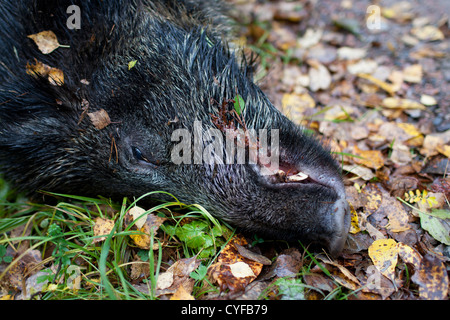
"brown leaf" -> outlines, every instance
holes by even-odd
[[[38,250],[26,250],[24,253],[18,252],[17,255],[11,263],[11,267],[7,272],[6,276],[9,281],[8,285],[15,289],[24,290],[25,280],[30,276],[42,269],[42,266],[40,266],[41,258],[41,252]]]
[[[423,258],[420,267],[420,269],[416,271],[412,277],[412,281],[419,285],[419,293],[421,298],[428,300],[442,300],[447,299],[448,289],[449,285],[449,281],[447,271],[445,266],[443,262],[438,258],[427,253]]]
[[[191,258],[187,258],[181,259],[177,261],[164,272],[159,275],[157,282],[157,286],[156,295],[159,296],[171,294],[175,294],[179,290],[182,285],[184,290],[189,294],[193,289],[195,281],[194,279],[190,278],[190,274],[200,265],[200,261],[196,259],[196,256]],[[180,295],[182,292],[179,292]]]
[[[241,291],[258,276],[262,269],[263,264],[254,261],[240,255],[235,245],[236,244],[243,246],[247,244],[246,240],[243,236],[238,234],[233,237],[221,252],[218,257],[218,262],[214,264],[208,269],[208,273],[213,280],[217,282],[222,290],[228,289],[233,292]],[[251,270],[253,274],[247,273],[245,277],[244,275],[239,273],[237,277],[231,266],[236,267],[242,267],[245,263],[247,266],[241,269]]]
[[[43,54],[48,54],[57,49],[60,45],[58,42],[56,35],[51,31],[43,31],[36,34],[28,35],[27,37],[31,39],[35,42],[39,49]]]
[[[235,243],[235,247],[236,247],[240,255],[253,261],[258,262],[264,265],[270,265],[272,264],[271,260],[266,257],[262,255],[249,250],[242,246],[237,243]]]
[[[301,255],[299,251],[295,248],[291,248],[283,251],[277,258],[273,265],[272,265],[265,278],[279,277],[294,276],[300,271],[302,264]]]
[[[360,286],[360,282],[348,269],[323,255],[319,255],[317,258],[325,263],[326,267],[330,272],[331,275],[334,280],[343,286],[352,290],[357,290]]]
[[[110,233],[114,226],[114,221],[109,219],[106,219],[98,217],[95,221],[95,224],[93,228],[94,236],[96,236],[105,235],[105,236],[93,239],[93,243],[95,243],[100,242],[105,240],[106,239],[106,235],[110,234]]]
[[[99,109],[101,110],[92,113],[88,113],[88,115],[93,124],[96,128],[100,130],[104,128],[110,124],[112,122],[111,121],[108,114],[104,109]]]

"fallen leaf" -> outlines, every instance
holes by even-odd
[[[26,289],[23,286],[28,278],[39,271],[44,266],[42,265],[41,252],[38,250],[30,250],[28,249],[24,252],[17,252],[16,255],[11,263],[10,268],[6,273],[5,278],[8,282],[8,286],[9,286],[15,289],[22,290]]]
[[[29,61],[26,66],[26,73],[30,75],[35,77],[37,75],[48,79],[49,83],[55,86],[61,86],[64,82],[64,75],[62,71],[56,68],[51,67],[35,59],[35,63],[30,65]]]
[[[107,238],[105,237],[110,234],[114,226],[114,221],[109,219],[106,219],[99,217],[95,219],[95,224],[93,228],[94,236],[106,235],[101,237],[93,239],[93,243],[95,243],[103,241]]]
[[[158,275],[156,287],[158,289],[166,289],[170,287],[173,284],[174,280],[174,275],[172,271],[167,271]]]
[[[382,192],[376,184],[375,184],[369,183],[371,184],[367,184],[365,188],[363,189],[362,193],[366,196],[367,202],[364,207],[366,213],[367,211],[368,215],[368,216],[372,214],[377,211],[380,207],[382,203],[383,198],[382,196]]]
[[[392,239],[380,239],[374,241],[368,249],[368,254],[376,268],[385,276],[393,282],[394,282],[395,272],[395,268],[397,264],[398,256],[398,251],[397,242]]]
[[[36,34],[28,35],[27,37],[31,39],[35,42],[39,49],[43,54],[48,54],[56,49],[61,46],[60,45],[54,32],[50,31],[43,31]]]
[[[282,113],[292,121],[297,124],[300,125],[305,117],[304,112],[307,109],[315,107],[315,102],[313,98],[307,93],[300,94],[284,94],[282,98],[282,102],[281,109]]]
[[[264,265],[270,265],[272,264],[271,260],[266,257],[262,255],[249,250],[242,246],[237,243],[235,243],[235,246],[238,251],[240,255],[253,261],[258,262]]]
[[[282,251],[281,253],[276,259],[265,276],[267,279],[275,277],[281,278],[282,277],[292,277],[296,275],[300,270],[302,265],[301,256],[300,252],[296,248],[292,248]]]
[[[444,34],[437,27],[429,25],[427,25],[422,27],[418,27],[411,29],[411,34],[418,38],[419,40],[428,41],[433,41],[444,40]]]
[[[316,257],[323,262],[328,266],[332,266],[334,268],[327,268],[330,272],[333,279],[340,284],[345,287],[351,290],[355,290],[360,287],[360,283],[358,279],[346,268],[340,264],[333,261],[322,255]]]
[[[303,35],[297,42],[299,47],[302,48],[309,48],[319,43],[323,33],[323,30],[319,29],[314,30],[310,28],[306,30],[306,31]]]
[[[399,254],[400,257],[403,261],[404,262],[414,266],[414,270],[419,270],[421,264],[422,258],[422,257],[416,250],[409,246],[403,243],[399,242],[397,246],[398,246]]]
[[[371,169],[358,165],[343,165],[343,170],[354,174],[358,176],[363,179],[363,180],[368,181],[375,177],[375,175],[372,171]]]
[[[135,206],[129,210],[128,213],[129,214],[131,215],[135,224],[138,229],[142,228],[144,224],[146,221],[147,215],[145,215],[143,214],[147,211],[141,207]]]
[[[92,113],[88,113],[88,115],[91,121],[96,128],[100,130],[104,128],[109,125],[111,121],[108,114],[104,109],[99,109],[101,110]]]
[[[138,234],[130,234],[130,237],[139,248],[144,249],[150,249],[151,242],[152,240],[151,235],[155,236],[156,232],[162,224],[166,219],[165,217],[160,217],[152,213],[142,216],[145,210],[139,207],[135,206],[126,213],[125,220],[125,225],[127,226],[136,219],[138,219],[132,227],[133,230],[137,230],[141,232]],[[152,249],[155,250],[159,248],[159,244],[155,241],[154,241]]]
[[[386,82],[382,81],[371,75],[370,74],[358,73],[358,77],[366,79],[373,83],[385,91],[392,95],[399,89],[399,87],[393,84],[390,84]]]
[[[233,264],[230,264],[229,266],[231,270],[232,275],[237,278],[254,277],[255,277],[255,275],[249,265],[244,262],[240,261]]]
[[[309,87],[311,91],[315,92],[319,90],[324,90],[328,89],[331,83],[331,76],[327,68],[323,65],[317,62],[318,63],[314,63],[314,67],[309,68],[309,76],[310,80]]]
[[[449,144],[450,142],[450,130],[445,131],[447,132],[429,134],[425,136],[422,147],[419,151],[422,154],[429,157],[432,156],[437,155],[439,151],[440,150],[445,152],[445,146]]]
[[[384,162],[383,157],[381,151],[377,150],[362,150],[357,147],[356,145],[353,147],[352,154],[362,157],[361,158],[355,157],[352,158],[354,163],[363,165],[369,168],[375,169],[379,169],[384,166]]]
[[[183,285],[180,285],[178,289],[172,296],[170,299],[171,300],[195,300],[195,298],[185,289]]]
[[[428,300],[443,300],[447,299],[449,282],[447,271],[443,262],[437,257],[427,254],[423,258],[419,270],[417,270],[411,278],[413,282],[419,285],[419,294],[421,298]]]
[[[404,81],[412,83],[421,83],[423,74],[422,67],[420,64],[415,64],[404,68],[403,73],[403,77]]]
[[[243,246],[247,245],[247,240],[240,234],[234,236],[222,250],[218,257],[217,262],[209,267],[208,273],[212,279],[217,282],[222,290],[228,289],[233,292],[243,291],[247,285],[251,282],[258,276],[262,269],[263,264],[251,260],[240,255],[235,245],[236,244]],[[245,263],[252,272],[252,276],[248,271],[246,276],[244,276],[245,272],[240,274],[238,267],[242,268],[242,264],[236,264],[240,262]],[[233,275],[233,271],[231,266],[233,266],[234,271],[240,276]],[[245,267],[247,271],[249,270]]]
[[[363,58],[366,54],[366,49],[362,48],[342,47],[340,47],[337,51],[337,55],[339,59],[344,60],[358,60]]]
[[[383,107],[391,109],[399,108],[400,109],[413,109],[426,110],[425,106],[418,102],[411,100],[392,97],[388,97],[384,99],[383,98],[382,105]]]
[[[351,223],[349,232],[353,234],[355,234],[361,231],[361,229],[359,223],[358,215],[354,208],[351,206],[350,205],[351,219]]]
[[[422,94],[420,100],[420,101],[423,105],[428,106],[436,105],[437,103],[436,99],[430,95]]]
[[[383,205],[389,208],[387,215],[389,222],[386,228],[392,232],[401,232],[410,229],[409,220],[409,216],[407,212],[402,205],[395,197],[385,196],[383,198]]]
[[[377,62],[373,60],[369,59],[363,59],[355,63],[347,65],[347,69],[349,73],[354,75],[363,74],[371,74],[375,71],[378,66]]]
[[[427,214],[421,211],[419,213],[421,227],[429,233],[432,237],[440,242],[445,244],[449,246],[450,244],[450,224],[448,220],[441,219]]]

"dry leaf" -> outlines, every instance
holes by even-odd
[[[330,272],[334,280],[343,286],[351,290],[355,290],[360,287],[360,283],[358,279],[346,268],[338,263],[335,262],[322,255],[317,256],[317,258],[326,264],[327,268]],[[328,267],[332,266],[333,268]]]
[[[371,169],[358,165],[345,165],[341,168],[346,171],[354,174],[358,176],[363,179],[363,180],[368,181],[375,177],[375,175],[372,171]]]
[[[185,289],[183,285],[180,285],[176,292],[174,293],[170,299],[171,300],[195,300],[195,298]]]
[[[254,277],[255,277],[255,275],[249,265],[244,262],[240,261],[233,264],[230,264],[229,266],[231,270],[232,275],[237,278]]]
[[[129,214],[131,215],[135,224],[138,229],[142,228],[144,224],[146,221],[147,215],[145,215],[143,214],[147,211],[141,207],[135,206],[129,210],[128,213]]]
[[[444,40],[444,34],[437,27],[429,25],[427,25],[423,27],[418,27],[411,29],[411,34],[418,38],[420,40],[427,41],[431,41]]]
[[[209,267],[208,273],[213,280],[217,282],[222,290],[228,289],[235,292],[244,290],[246,286],[258,276],[262,269],[263,264],[251,260],[240,255],[235,245],[236,244],[243,246],[247,245],[247,242],[243,236],[238,234],[233,237],[221,252],[218,257],[218,262]],[[242,267],[242,264],[236,264],[240,262],[245,263],[252,272],[252,276],[249,272],[245,273],[238,272],[237,268]],[[233,265],[234,270],[239,276],[234,275],[231,266]],[[245,267],[247,271],[249,270]]]
[[[423,94],[421,97],[420,101],[423,105],[428,106],[436,105],[437,103],[436,99],[433,97],[429,95]]]
[[[404,109],[413,109],[426,110],[425,106],[418,102],[411,100],[392,97],[388,97],[384,99],[383,98],[382,105],[383,107],[391,109],[397,109],[395,108]]]
[[[56,68],[51,67],[35,59],[35,63],[33,64],[27,63],[26,68],[26,73],[32,76],[34,76],[38,75],[42,77],[47,77],[50,84],[57,86],[61,86],[64,82],[64,75],[62,71]]]
[[[158,216],[154,214],[148,214],[139,219],[139,217],[146,211],[143,209],[138,207],[134,207],[127,213],[126,218],[126,225],[129,225],[134,219],[138,220],[132,228],[140,231],[140,234],[131,234],[130,237],[140,249],[150,249],[151,241],[151,235],[155,236],[156,232],[161,225],[166,219],[166,218]],[[155,241],[154,241],[152,249],[155,250],[159,248],[159,244]]]
[[[403,73],[404,78],[403,76],[404,81],[412,83],[420,83],[422,80],[423,73],[421,64],[415,64],[404,68]]]
[[[283,114],[287,116],[290,120],[299,125],[300,125],[304,117],[304,110],[315,107],[315,102],[313,98],[306,92],[301,94],[284,94],[282,98],[282,103],[281,110]]]
[[[419,270],[417,270],[412,277],[412,281],[419,285],[419,293],[421,298],[428,300],[442,300],[447,299],[449,282],[447,271],[443,262],[437,257],[427,254],[422,259]]]
[[[31,39],[35,42],[39,49],[43,54],[48,54],[57,49],[60,45],[58,42],[56,35],[51,31],[43,31],[36,34],[28,35],[27,37]]]
[[[363,150],[359,149],[356,145],[353,148],[352,154],[355,155],[362,157],[362,160],[361,158],[353,157],[352,158],[355,163],[363,165],[369,168],[375,169],[379,169],[384,166],[384,162],[383,157],[381,151],[377,150]]]
[[[349,232],[353,234],[355,234],[361,231],[361,229],[359,223],[358,215],[355,209],[350,204],[351,219],[351,223]]]
[[[331,83],[331,76],[327,68],[323,65],[317,62],[309,69],[309,74],[310,82],[309,86],[311,90],[311,91],[315,92],[319,90],[324,90],[328,89]],[[313,64],[309,61],[307,62],[311,65]]]
[[[297,275],[301,268],[302,264],[302,257],[299,251],[295,248],[291,248],[282,251],[270,268],[270,270],[263,276],[267,279],[274,277],[293,277]]]
[[[378,65],[376,61],[369,59],[364,59],[352,64],[349,64],[347,67],[348,72],[355,75],[362,74],[371,74],[377,69]]]
[[[92,113],[88,113],[88,115],[93,124],[96,128],[100,130],[104,128],[110,124],[112,122],[111,121],[108,114],[104,109],[99,109],[101,110]]]
[[[395,272],[395,268],[397,264],[399,250],[397,246],[397,242],[392,239],[380,239],[374,241],[368,249],[368,253],[373,263],[378,270],[385,276],[393,282],[394,282]]]
[[[156,288],[159,289],[163,290],[168,288],[173,284],[174,280],[174,275],[172,271],[166,271],[168,272],[164,272],[158,275],[157,281]]]
[[[262,255],[249,250],[242,246],[237,243],[235,243],[235,246],[238,251],[240,255],[253,261],[258,262],[264,265],[270,265],[272,264],[271,260],[266,257]]]
[[[340,60],[358,60],[363,58],[366,54],[366,49],[362,48],[341,47],[340,47],[337,51],[337,55]]]
[[[95,221],[95,224],[93,228],[94,236],[96,236],[105,235],[105,236],[93,239],[93,243],[95,243],[100,242],[106,239],[106,236],[110,234],[114,226],[114,221],[109,219],[106,219],[98,217]]]
[[[393,95],[399,88],[398,86],[394,84],[390,84],[386,82],[380,80],[373,76],[369,74],[367,74],[359,73],[358,76],[359,77],[369,80],[377,86],[384,90],[390,94]]]
[[[323,33],[323,30],[319,29],[314,30],[314,29],[309,28],[297,42],[299,47],[302,48],[309,48],[319,43]]]
[[[404,262],[413,265],[415,270],[419,270],[421,264],[422,258],[422,257],[416,250],[409,246],[403,243],[399,242],[397,245],[399,250],[399,255],[403,261]]]

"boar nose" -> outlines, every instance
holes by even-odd
[[[350,217],[351,219],[349,203],[344,198],[339,198],[335,203],[331,211],[331,220],[333,227],[334,232],[331,238],[329,239],[328,248],[329,253],[335,258],[340,254],[346,242],[347,236],[350,226]]]

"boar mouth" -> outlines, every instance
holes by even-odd
[[[324,188],[323,191],[328,190],[335,194],[336,198],[328,210],[328,227],[331,232],[317,237],[316,241],[328,248],[328,252],[334,257],[337,257],[343,249],[346,242],[347,236],[350,226],[350,210],[348,202],[346,200],[345,189],[340,177],[336,174],[323,172],[319,172],[316,168],[304,168],[300,169],[296,166],[285,163],[280,163],[279,167],[275,170],[270,171],[267,167],[257,166],[256,170],[261,177],[267,187],[279,189],[290,188],[315,187]]]
[[[309,174],[304,171],[301,171],[294,166],[286,163],[280,163],[279,167],[275,169],[268,166],[258,166],[257,169],[258,173],[265,178],[267,184],[278,187],[286,186],[287,187],[292,186],[298,184],[308,185],[309,184],[314,184],[325,187],[330,187],[329,185],[322,183],[315,179]]]

